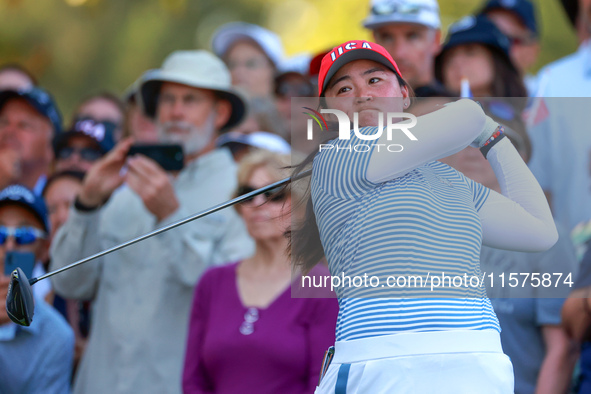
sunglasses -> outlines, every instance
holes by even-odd
[[[80,148],[66,147],[59,150],[57,155],[59,159],[65,160],[71,157],[75,152],[79,155],[81,159],[88,162],[92,162],[96,161],[102,157],[103,153],[97,149],[89,148]]]
[[[265,198],[265,202],[282,202],[287,198],[287,194],[282,186],[260,193]],[[238,195],[241,196],[252,192],[258,189],[249,186],[243,186],[238,189]],[[247,199],[243,200],[242,204],[252,204],[256,195]]]
[[[44,231],[38,229],[33,227],[12,227],[0,226],[0,245],[4,245],[9,237],[14,237],[17,245],[29,245],[33,243],[38,239],[45,239],[47,235]]]

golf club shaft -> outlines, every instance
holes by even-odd
[[[259,189],[253,191],[220,204],[191,216],[145,234],[80,260],[54,271],[45,274],[37,278],[31,278],[28,282],[32,285],[39,281],[60,273],[64,271],[108,254],[118,250],[167,231],[220,210],[236,204],[260,194],[291,182],[293,180],[297,180],[307,176],[311,175],[312,170],[307,170],[297,175],[294,179],[290,178],[286,178]]]

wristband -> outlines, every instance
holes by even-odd
[[[77,195],[74,201],[74,205],[75,209],[81,212],[91,212],[96,210],[100,208],[103,204],[96,206],[88,206],[81,203],[78,196]]]
[[[482,147],[480,147],[480,150],[486,159],[486,157],[490,149],[505,137],[504,128],[502,125],[499,125],[496,130],[490,138],[484,143]]]

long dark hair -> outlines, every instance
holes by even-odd
[[[285,234],[289,241],[288,252],[291,257],[291,263],[295,270],[299,270],[305,274],[311,270],[325,256],[314,212],[313,204],[310,192],[310,183],[308,183],[305,196],[300,203],[306,204],[304,218],[298,223],[292,222],[292,228],[288,229]],[[299,165],[295,166],[292,175],[294,179],[304,171],[312,167],[312,164],[317,152],[311,152]],[[338,124],[329,124],[328,127],[327,139],[322,143],[325,143],[338,137]],[[408,83],[396,73],[398,82],[401,87],[406,87],[412,100],[414,96],[412,89]],[[326,108],[326,102],[322,96],[320,99],[320,108]],[[302,182],[306,180],[299,180],[295,182]]]
[[[492,58],[493,74],[494,74],[491,89],[491,97],[528,97],[527,90],[520,74],[512,63],[511,59],[507,55],[496,48],[476,42],[476,43],[485,47],[490,53]],[[435,76],[438,81],[444,82],[443,74],[445,54],[443,54],[440,61],[436,62],[435,72]]]
[[[491,90],[491,97],[528,97],[528,94],[522,78],[520,74],[513,66],[508,59],[494,50],[491,50],[493,61],[493,68],[495,75]]]

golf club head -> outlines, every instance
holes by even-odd
[[[34,298],[32,292],[31,286],[28,279],[19,266],[11,274],[11,279],[8,288],[6,303],[6,308],[9,318],[15,323],[24,326],[28,326],[31,324],[34,312]]]

